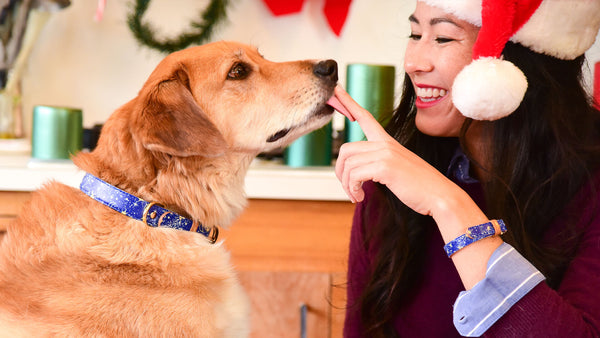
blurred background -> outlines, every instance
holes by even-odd
[[[32,108],[35,104],[77,107],[83,110],[84,128],[103,122],[115,109],[135,96],[150,73],[165,54],[142,45],[136,41],[127,24],[127,15],[133,11],[134,0],[107,0],[102,19],[98,21],[93,20],[99,3],[94,0],[72,0],[70,6],[52,14],[42,31],[31,53],[22,84],[25,135],[29,135]],[[335,59],[339,64],[341,84],[345,82],[345,64],[360,62],[401,66],[404,47],[409,33],[407,18],[413,8],[412,1],[352,0],[341,35],[337,36],[329,26],[323,11],[324,0],[306,0],[300,12],[276,17],[262,0],[231,0],[227,8],[227,18],[217,26],[211,40],[235,40],[255,45],[266,58],[276,62],[300,59]],[[142,19],[156,28],[156,35],[160,38],[173,37],[188,29],[189,21],[200,19],[200,14],[208,4],[209,0],[152,0]]]
[[[32,109],[36,105],[64,106],[82,109],[84,128],[90,128],[95,124],[103,123],[114,110],[135,96],[150,73],[165,54],[140,44],[134,37],[127,23],[127,16],[133,13],[135,0],[72,0],[69,6],[51,13],[33,45],[23,71],[21,85],[22,135],[28,138],[31,134]],[[299,59],[335,59],[339,65],[340,83],[345,84],[347,65],[353,62],[396,66],[396,94],[402,82],[403,53],[409,33],[408,17],[414,8],[414,0],[359,0],[347,1],[350,5],[345,21],[338,36],[329,25],[323,10],[326,0],[301,0],[300,12],[275,16],[263,0],[230,0],[226,10],[226,19],[217,26],[210,40],[236,40],[255,45],[266,58],[275,61],[285,61]],[[200,14],[207,6],[210,0],[152,0],[142,20],[156,28],[156,38],[176,37],[188,28],[190,21],[200,20]],[[592,91],[593,65],[600,60],[600,42],[596,43],[588,53],[590,63],[586,73]],[[342,116],[336,116],[333,130],[343,128]],[[104,4],[101,20],[95,19],[100,4]]]

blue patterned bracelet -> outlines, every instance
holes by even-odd
[[[459,250],[477,241],[485,238],[503,234],[508,230],[503,220],[499,219],[500,220],[492,220],[489,222],[470,227],[467,229],[466,233],[458,237],[445,245],[444,248],[449,258],[451,256]]]

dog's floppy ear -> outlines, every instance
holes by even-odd
[[[149,150],[158,151],[179,157],[198,156],[216,157],[223,154],[226,143],[222,135],[197,104],[192,95],[189,85],[189,79],[183,67],[177,66],[174,70],[161,79],[149,79],[137,98],[142,106],[141,118],[142,122],[141,131],[143,146]]]

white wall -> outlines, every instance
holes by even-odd
[[[23,82],[23,106],[26,134],[29,135],[32,106],[39,104],[78,107],[84,110],[84,127],[103,122],[118,107],[134,97],[147,77],[164,55],[140,45],[136,42],[126,24],[127,15],[131,10],[133,0],[107,0],[103,21],[93,21],[97,0],[72,0],[71,6],[52,15],[31,55]],[[212,40],[236,40],[256,45],[265,57],[274,61],[333,58],[340,64],[340,79],[344,84],[346,64],[358,62],[396,65],[398,74],[402,74],[403,51],[409,34],[408,16],[414,8],[414,0],[353,0],[341,37],[337,37],[329,28],[322,12],[323,0],[305,0],[302,13],[278,17],[273,16],[261,0],[232,0],[228,12],[228,21],[221,25]],[[144,18],[167,36],[173,36],[186,29],[188,22],[198,17],[209,0],[153,0]],[[598,40],[589,53],[591,62],[600,61],[600,43]],[[402,83],[398,79],[397,88]]]

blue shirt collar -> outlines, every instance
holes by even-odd
[[[452,177],[456,178],[459,182],[464,183],[476,183],[479,181],[470,175],[470,162],[468,158],[461,148],[458,146],[456,151],[450,162],[447,172],[447,177],[452,178]]]

